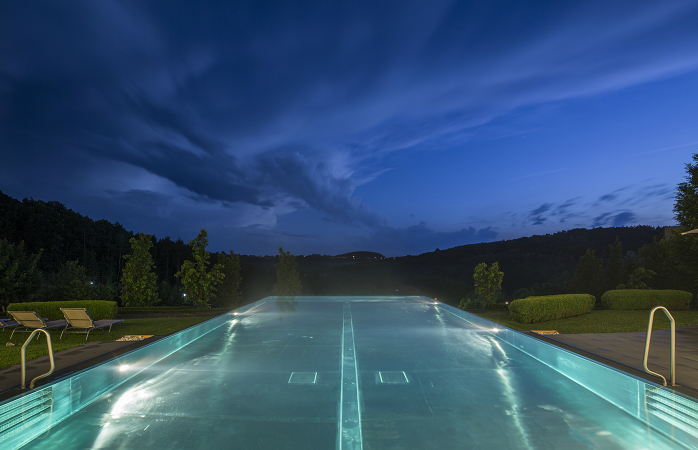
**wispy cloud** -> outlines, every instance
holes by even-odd
[[[694,32],[698,11],[695,1],[638,1],[629,6],[588,3],[529,4],[512,8],[511,2],[394,1],[356,2],[340,11],[326,2],[309,2],[302,7],[284,2],[257,4],[222,2],[208,9],[182,0],[166,4],[106,0],[47,4],[38,10],[25,2],[9,2],[4,8],[5,26],[0,27],[0,41],[18,43],[0,47],[0,146],[3,184],[31,188],[38,179],[52,186],[58,200],[83,179],[84,188],[119,206],[126,197],[145,209],[155,199],[163,205],[194,202],[217,211],[211,217],[242,211],[242,225],[273,225],[280,216],[311,208],[332,222],[356,225],[405,246],[404,234],[431,244],[452,238],[419,228],[386,229],[389,219],[357,195],[357,190],[395,173],[401,162],[423,152],[434,156],[459,151],[477,153],[467,145],[478,140],[484,124],[494,127],[487,136],[500,136],[498,121],[517,111],[618,90],[698,70],[698,33]],[[583,214],[576,199],[572,203],[537,199],[541,206],[525,214],[532,225],[550,224],[553,215],[561,223]],[[148,174],[152,186],[104,184],[116,163]],[[560,173],[566,168],[537,171],[531,164],[508,182]],[[468,228],[450,235],[464,240],[489,239],[490,232]],[[600,195],[591,208],[623,201],[625,194],[615,191]],[[669,196],[668,187],[657,186],[638,192],[642,198]],[[563,161],[537,167],[566,167]],[[697,144],[693,143],[654,151],[659,152]],[[594,211],[586,214],[607,221]]]

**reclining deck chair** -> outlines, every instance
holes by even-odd
[[[0,330],[5,331],[3,330],[15,327],[16,327],[20,325],[19,323],[13,320],[9,319],[0,319]]]
[[[63,333],[70,329],[80,329],[84,331],[70,331],[68,332],[81,333],[87,333],[86,340],[88,339],[90,331],[95,329],[102,328],[109,326],[109,331],[106,333],[110,333],[113,324],[123,322],[123,319],[107,319],[96,321],[93,320],[88,313],[85,308],[61,308],[61,309],[68,324],[61,334],[61,340]]]
[[[41,328],[48,329],[57,328],[63,326],[67,326],[67,322],[64,320],[47,321],[39,316],[35,311],[8,311],[8,312],[20,326],[15,327],[10,338],[11,338],[16,331],[26,332]]]

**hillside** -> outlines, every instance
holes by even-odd
[[[474,268],[479,262],[491,263],[497,261],[504,274],[503,290],[508,297],[523,289],[539,292],[564,292],[580,258],[588,248],[604,259],[608,257],[609,247],[617,235],[622,242],[626,262],[632,263],[641,247],[662,234],[662,229],[646,226],[633,227],[576,229],[550,234],[497,242],[465,245],[414,256],[387,258],[376,252],[359,251],[336,255],[298,255],[297,260],[305,295],[427,295],[455,304],[473,288],[472,277]],[[69,209],[60,203],[26,199],[19,201],[0,192],[0,239],[5,238],[14,243],[24,240],[26,250],[33,254],[44,248],[39,267],[45,274],[56,273],[68,261],[78,260],[85,267],[90,278],[97,283],[117,288],[124,262],[123,255],[130,251],[129,239],[135,235],[118,223],[113,224],[105,220],[95,221]],[[159,282],[171,286],[168,302],[176,301],[179,282],[174,276],[184,260],[191,258],[190,249],[182,239],[157,238],[152,252]],[[275,280],[276,257],[241,255],[243,282],[241,287],[245,301],[253,301],[270,294]]]

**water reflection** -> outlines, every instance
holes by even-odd
[[[292,313],[295,313],[296,311],[297,302],[294,297],[278,297],[275,302],[279,308],[279,321],[282,321]]]

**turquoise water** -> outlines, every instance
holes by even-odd
[[[50,449],[83,448],[154,449],[297,449],[558,448],[573,449],[602,448],[606,449],[698,447],[697,431],[689,419],[651,406],[659,394],[684,409],[696,407],[693,402],[648,383],[453,308],[422,298],[299,297],[293,302],[269,298],[247,307],[243,314],[220,317],[171,338],[42,389],[50,394],[50,409],[36,422],[42,433],[34,440],[15,431],[0,439],[1,448]]]

